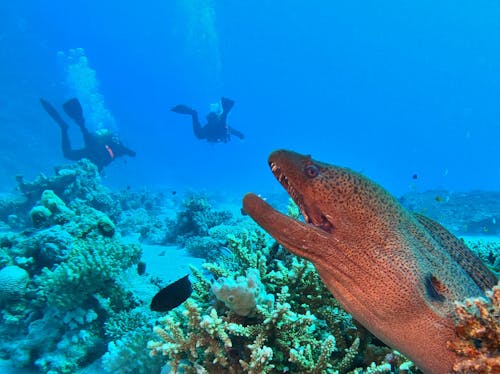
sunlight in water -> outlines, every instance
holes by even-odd
[[[213,0],[181,0],[180,5],[187,19],[186,28],[186,42],[188,50],[192,55],[193,59],[200,61],[205,68],[212,76],[212,80],[216,86],[220,86],[221,70],[221,62],[218,33],[217,34],[215,5]]]

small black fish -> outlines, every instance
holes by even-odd
[[[417,178],[418,180],[418,175],[417,174],[413,174],[412,177],[412,179],[416,180]]]
[[[160,290],[153,298],[151,303],[150,308],[153,311],[165,312],[177,307],[185,301],[191,295],[192,291],[192,287],[191,283],[189,279],[189,275],[187,275],[182,278],[172,283],[166,287]]]
[[[137,271],[139,275],[143,275],[145,273],[146,269],[146,263],[143,261],[139,261],[139,263],[137,265]]]
[[[241,208],[240,211],[241,215],[243,216],[247,216],[248,215],[244,209],[245,208]]]

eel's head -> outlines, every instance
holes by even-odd
[[[283,244],[289,241],[298,240],[303,243],[305,231],[320,231],[322,235],[334,235],[343,231],[352,230],[355,226],[364,224],[367,216],[366,208],[368,209],[378,186],[359,174],[348,169],[319,162],[314,160],[309,156],[285,150],[278,150],[271,154],[268,161],[272,172],[298,206],[304,218],[304,223],[292,219],[276,211],[254,194],[248,194],[244,199],[244,209],[253,219],[274,237]]]

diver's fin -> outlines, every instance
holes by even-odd
[[[83,111],[80,103],[77,98],[72,98],[63,104],[63,108],[66,114],[71,118],[80,126],[85,123],[84,122]]]
[[[186,114],[193,115],[196,111],[193,109],[185,105],[180,104],[182,105],[177,105],[171,108],[171,111],[181,114]]]
[[[66,129],[68,128],[68,124],[63,120],[57,111],[49,102],[42,98],[40,98],[40,102],[42,106],[49,115],[62,129]]]
[[[221,104],[224,113],[228,113],[232,108],[234,105],[234,101],[228,98],[222,97],[221,98]]]

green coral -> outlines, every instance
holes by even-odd
[[[31,209],[31,210],[29,214],[34,227],[38,228],[43,226],[47,224],[52,214],[52,213],[49,209],[44,206],[36,206]]]
[[[8,343],[0,343],[2,355],[9,358],[18,366],[37,366],[41,372],[56,373],[72,373],[94,360],[105,352],[106,340],[104,333],[106,320],[115,313],[130,310],[135,304],[134,297],[116,281],[125,270],[138,262],[141,254],[139,244],[123,244],[113,222],[106,214],[91,207],[86,199],[76,199],[66,202],[52,190],[44,189],[35,207],[31,209],[33,219],[40,211],[43,216],[31,229],[16,233],[0,234],[0,263],[21,269],[29,281],[15,288],[26,292],[16,294],[15,303],[10,301],[0,313],[4,323],[0,325],[0,333]],[[77,181],[74,174],[70,173],[72,184]],[[142,355],[149,359],[144,349]],[[38,185],[31,185],[34,192]]]
[[[85,304],[95,292],[100,291],[107,295],[115,287],[113,280],[124,270],[139,260],[140,256],[140,248],[133,244],[127,245],[114,242],[106,238],[90,234],[85,241],[74,247],[68,255],[68,260],[63,262],[52,269],[44,268],[41,275],[36,278],[39,285],[40,295],[45,297],[50,305],[65,309],[73,306]],[[104,285],[109,289],[103,289]]]
[[[165,238],[166,241],[176,243],[184,246],[195,238],[200,238],[197,242],[207,239],[202,239],[210,236],[209,230],[217,226],[230,222],[232,218],[232,214],[227,211],[220,211],[214,210],[207,197],[200,194],[193,194],[184,199],[182,205],[182,209],[178,211],[176,220],[172,222],[171,227]],[[189,248],[196,248],[196,255],[206,257],[209,251],[203,254],[200,254],[202,246],[190,244]]]
[[[153,317],[151,312],[142,307],[138,307],[132,310],[114,313],[105,324],[106,335],[112,339],[108,344],[108,349],[102,358],[102,363],[103,367],[107,372],[115,374],[144,373],[159,373],[163,362],[160,357],[151,357],[148,353],[147,344],[148,340],[153,338],[152,325]]]

